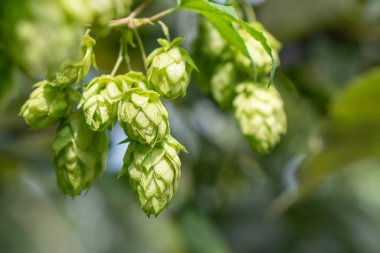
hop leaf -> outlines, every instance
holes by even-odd
[[[211,89],[213,97],[220,107],[224,109],[228,109],[232,107],[232,102],[235,96],[235,89],[236,73],[234,64],[232,62],[222,63],[222,64],[218,66],[211,80]]]
[[[238,94],[233,103],[236,118],[244,135],[245,135],[252,147],[259,152],[266,155],[275,145],[280,139],[281,135],[285,133],[287,128],[286,119],[286,115],[283,106],[283,102],[280,95],[273,86],[268,87],[266,84],[261,84],[247,82],[239,84],[236,89]]]
[[[137,141],[143,144],[148,144],[153,147],[158,142],[162,142],[169,133],[168,113],[161,101],[160,102],[159,96],[156,92],[149,90],[143,90],[140,88],[135,88],[126,93],[119,106],[118,114],[118,118],[121,126],[131,140]]]
[[[148,217],[152,214],[156,216],[166,207],[167,207],[177,189],[179,178],[181,174],[181,162],[178,156],[180,150],[186,151],[187,150],[172,137],[170,135],[164,142],[160,143],[153,147],[135,142],[130,143],[124,158],[124,163],[121,174],[126,174],[129,178],[130,185],[135,193],[141,207]]]
[[[178,38],[171,42],[159,38],[159,42],[162,47],[155,50],[150,54],[147,60],[149,67],[147,75],[150,86],[164,98],[175,99],[185,96],[189,84],[192,71],[196,67],[190,56],[184,49],[179,47],[178,45],[184,38]]]
[[[52,126],[56,123],[61,119],[65,117],[72,111],[74,100],[78,99],[79,95],[77,92],[70,87],[64,88],[57,87],[51,86],[47,81],[43,81],[36,84],[35,89],[31,94],[28,100],[24,104],[21,109],[20,114],[25,120],[32,128],[44,128]]]
[[[90,69],[92,65],[96,66],[95,59],[95,55],[93,51],[93,46],[97,43],[94,39],[87,35],[83,37],[82,46],[82,52],[81,59],[76,61],[71,61],[64,63],[59,72],[55,73],[47,73],[46,78],[51,85],[64,87],[70,85],[74,83],[80,83],[85,77]]]
[[[85,116],[86,122],[93,131],[101,131],[108,127],[108,128],[112,128],[117,118],[117,113],[118,103],[124,94],[130,89],[134,87],[145,87],[145,78],[141,73],[135,72],[131,72],[127,74],[114,77],[109,75],[105,75],[93,79],[85,88],[83,92],[83,96],[79,106],[83,107],[83,111]]]
[[[250,59],[244,55],[239,51],[236,55],[236,61],[237,65],[247,72],[249,73],[253,70],[251,58],[254,62],[257,68],[258,74],[265,74],[270,73],[272,65],[272,59],[267,53],[262,45],[256,40],[246,31],[242,28],[239,32],[244,41],[251,59]],[[278,51],[282,48],[280,42],[276,39],[268,32],[264,28],[260,23],[256,22],[251,25],[255,28],[262,31],[267,39],[269,44],[273,48],[272,53],[275,58],[278,63],[279,61]]]
[[[96,177],[100,176],[103,172],[105,168],[105,164],[108,147],[108,138],[105,132],[94,132],[89,129],[80,113],[75,112],[59,126],[53,145],[54,161],[56,168],[56,173],[57,183],[61,191],[65,194],[74,197],[80,194],[84,190],[89,189],[93,183]]]

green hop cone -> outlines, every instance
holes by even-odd
[[[181,150],[186,152],[186,149],[172,137],[168,136],[166,140],[153,147],[135,142],[130,143],[124,158],[124,163],[121,174],[125,174],[129,177],[130,185],[136,195],[141,207],[148,217],[152,214],[156,216],[166,207],[167,207],[177,189],[179,178],[181,174],[181,162],[178,156],[179,151]]]
[[[70,85],[74,83],[80,83],[85,77],[93,64],[96,68],[95,55],[93,51],[93,47],[97,42],[87,34],[83,39],[82,44],[82,52],[79,58],[81,58],[74,61],[69,61],[64,63],[59,71],[55,73],[49,73],[46,75],[46,79],[51,85],[64,87]]]
[[[73,112],[59,127],[53,144],[54,164],[55,162],[57,183],[61,191],[65,194],[74,197],[78,195],[83,191],[90,188],[96,178],[103,174],[108,148],[108,138],[105,132],[95,132],[91,131],[85,122],[82,115],[77,112]]]
[[[198,35],[193,45],[192,55],[198,68],[202,70],[194,73],[195,83],[201,91],[207,94],[211,94],[211,80],[218,67],[221,62],[227,62],[234,61],[236,53],[232,49],[232,48],[222,36],[219,31],[215,28],[213,24],[205,18],[200,18],[199,26],[198,31]]]
[[[238,32],[244,41],[251,59],[250,59],[244,55],[239,51],[236,55],[236,62],[238,66],[248,73],[252,72],[253,68],[251,60],[252,59],[256,66],[259,75],[266,74],[270,73],[272,65],[272,60],[259,41],[255,40],[248,32],[242,29]],[[279,61],[278,51],[280,50],[281,46],[280,42],[269,33],[264,28],[260,23],[256,22],[251,25],[260,31],[262,31],[269,44],[272,48],[272,54],[278,63]]]
[[[183,38],[178,38],[171,42],[160,38],[158,41],[161,47],[153,51],[149,56],[147,60],[149,67],[147,75],[150,88],[158,92],[163,98],[176,99],[185,96],[190,80],[191,74],[193,69],[197,69],[195,65],[188,53],[182,48],[178,46],[183,40]]]
[[[63,118],[67,116],[72,110],[75,99],[76,101],[79,97],[79,95],[75,90],[70,87],[64,88],[56,87],[52,86],[45,81],[42,81],[34,85],[36,87],[30,95],[29,99],[25,102],[21,109],[20,114],[31,127],[37,129],[49,127],[53,125]]]
[[[127,92],[119,104],[118,115],[119,123],[131,140],[137,141],[143,144],[147,144],[153,146],[157,143],[163,141],[169,133],[168,113],[161,101],[160,102],[159,96],[156,92],[149,90],[143,90],[140,88],[134,88]]]
[[[130,89],[134,87],[145,87],[145,78],[141,73],[135,72],[130,72],[127,74],[114,77],[109,75],[105,75],[95,78],[84,88],[82,100],[79,105],[83,110],[85,117],[87,123],[93,131],[101,131],[108,127],[108,128],[112,128],[116,122],[118,103],[124,94]]]
[[[281,96],[272,84],[269,88],[267,84],[261,84],[248,82],[244,82],[236,87],[237,95],[233,102],[235,112],[235,116],[239,124],[243,134],[244,134],[253,148],[262,154],[268,154],[271,150],[280,139],[281,135],[285,133],[287,128],[286,117]]]
[[[211,22],[204,18],[205,19],[201,19],[199,31],[200,32],[201,40],[202,52],[210,57],[217,58],[219,58],[227,49],[228,51],[228,44]]]
[[[133,0],[106,0],[108,1],[100,0],[59,0],[62,7],[69,16],[75,20],[83,24],[92,25],[92,27],[106,26],[110,20],[118,18],[125,17],[129,13],[131,5],[133,4]]]
[[[211,90],[213,97],[218,104],[222,109],[230,109],[232,106],[232,102],[235,96],[235,90],[236,74],[235,67],[233,62],[228,62],[220,64],[217,68],[211,80]]]

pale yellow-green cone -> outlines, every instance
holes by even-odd
[[[102,26],[106,26],[110,20],[127,16],[130,11],[130,8],[133,3],[133,0],[68,0],[59,0],[59,2],[66,13],[72,18],[78,21],[82,24],[94,24],[92,26],[97,28]]]
[[[211,90],[213,97],[218,104],[222,109],[230,109],[232,106],[232,102],[235,96],[236,74],[235,66],[233,62],[226,62],[220,64],[216,69],[214,74],[211,80]]]
[[[126,174],[129,178],[130,185],[137,197],[137,199],[141,207],[148,217],[152,214],[156,216],[165,208],[167,207],[177,189],[179,178],[181,174],[181,162],[178,156],[179,150],[186,151],[186,149],[172,137],[168,136],[166,140],[153,147],[135,142],[130,143],[124,158],[124,163],[121,174]]]
[[[185,96],[189,84],[192,71],[196,67],[189,54],[182,48],[177,45],[183,41],[183,38],[178,38],[171,42],[160,38],[158,41],[161,47],[152,52],[147,59],[147,62],[149,66],[147,76],[150,88],[156,91],[162,97],[170,99],[176,99]]]
[[[258,74],[266,74],[270,73],[272,66],[272,59],[267,53],[264,48],[259,41],[256,40],[246,31],[242,29],[238,31],[240,35],[244,41],[247,48],[250,56],[253,60],[256,66]],[[278,53],[281,47],[281,43],[268,32],[264,28],[260,23],[256,22],[251,25],[263,33],[272,49],[272,54],[278,64],[279,58]],[[251,60],[240,52],[236,52],[236,64],[245,71],[249,72],[253,72],[253,66]]]
[[[74,112],[58,128],[53,145],[54,162],[56,169],[56,173],[57,183],[60,189],[64,194],[74,197],[81,194],[85,190],[89,189],[92,185],[95,179],[101,175],[105,169],[106,159],[108,148],[108,137],[104,131],[92,132],[85,122],[82,115],[78,112]]]
[[[253,149],[262,154],[268,154],[280,139],[282,135],[286,132],[287,126],[286,119],[286,115],[284,110],[283,101],[280,95],[273,85],[269,87],[267,84],[262,84],[250,82],[245,82],[237,86],[237,97],[234,99],[233,104],[235,112],[235,116],[240,126],[242,132],[247,138]]]
[[[204,42],[201,44],[202,48],[202,52],[207,55],[211,57],[219,58],[229,46],[225,39],[223,38],[217,29],[213,26],[211,22],[204,18],[201,21],[199,30],[200,30],[201,41]]]
[[[116,76],[105,75],[95,78],[84,88],[82,99],[78,107],[83,107],[83,111],[85,116],[86,121],[92,130],[97,131],[101,131],[107,128],[112,128],[116,122],[118,103],[127,91],[134,87],[140,87],[144,88],[146,81],[144,76],[138,72],[129,72],[128,74]]]
[[[127,92],[119,104],[118,115],[118,119],[121,126],[130,139],[145,144],[152,146],[159,142],[163,141],[169,133],[168,113],[161,101],[158,94],[151,90],[143,90],[140,88],[134,88]]]
[[[43,81],[36,84],[35,87],[36,87],[30,95],[29,99],[25,102],[21,109],[20,114],[31,127],[37,129],[49,127],[53,125],[63,118],[67,116],[72,110],[73,106],[75,100],[79,98],[79,94],[74,90],[70,87],[65,88],[55,87],[48,84],[47,81]]]
[[[59,71],[55,73],[49,73],[46,75],[46,79],[52,86],[56,86],[65,87],[75,83],[79,83],[83,80],[90,70],[91,66],[96,66],[95,59],[95,55],[93,51],[93,46],[97,43],[94,39],[87,35],[83,37],[82,44],[82,53],[79,59],[75,61],[65,62]]]

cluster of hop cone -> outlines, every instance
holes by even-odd
[[[183,38],[178,38],[172,41],[161,39],[157,40],[161,46],[152,52],[147,59],[148,69],[146,77],[143,73],[131,71],[123,75],[104,75],[96,77],[82,87],[78,86],[87,74],[91,66],[95,64],[93,49],[95,42],[91,37],[85,36],[83,40],[83,54],[77,61],[64,64],[58,73],[47,73],[46,79],[36,84],[29,98],[22,107],[20,114],[31,127],[36,129],[47,128],[59,123],[53,146],[54,161],[56,168],[57,183],[63,193],[75,197],[91,187],[95,179],[104,173],[109,140],[106,133],[107,129],[112,129],[117,121],[123,129],[128,137],[129,145],[124,158],[124,163],[120,175],[126,174],[142,208],[148,216],[152,214],[157,215],[167,206],[176,190],[181,172],[181,162],[178,156],[180,150],[187,151],[184,147],[170,135],[170,130],[167,111],[159,97],[175,99],[185,96],[192,72],[195,66],[190,56],[183,48],[179,47]],[[82,92],[77,91],[80,87]],[[77,108],[73,107],[78,104]]]
[[[109,141],[106,131],[112,129],[117,121],[128,136],[124,142],[129,142],[120,175],[126,175],[141,207],[147,215],[157,215],[167,206],[177,188],[181,170],[181,162],[178,155],[180,151],[187,151],[178,141],[171,136],[167,111],[159,98],[177,99],[185,96],[189,84],[192,71],[197,68],[188,53],[178,45],[184,40],[180,38],[172,40],[158,39],[160,47],[153,51],[146,60],[148,68],[146,76],[142,73],[131,71],[123,75],[104,75],[96,77],[84,85],[80,85],[91,67],[96,64],[93,49],[96,41],[87,35],[83,37],[82,54],[77,60],[65,63],[58,72],[46,73],[46,79],[36,84],[29,98],[22,107],[20,114],[31,127],[36,129],[47,128],[59,123],[53,145],[53,153],[58,186],[64,194],[74,197],[89,189],[96,178],[104,173]],[[251,60],[232,49],[209,23],[204,23],[201,28],[197,51],[202,53],[206,61],[199,63],[214,67],[212,76],[207,84],[215,101],[224,109],[232,108],[241,127],[243,134],[247,137],[253,148],[262,153],[267,153],[278,141],[280,137],[286,130],[286,119],[281,98],[273,86],[268,87],[264,80],[260,83],[245,81],[236,86],[236,81],[252,73]],[[261,76],[271,70],[271,59],[259,43],[242,31],[242,36]]]
[[[195,48],[194,53],[197,66],[203,70],[196,74],[197,83],[203,91],[209,94],[221,109],[233,112],[242,132],[248,141],[251,147],[259,153],[264,155],[270,153],[286,131],[287,127],[286,115],[284,109],[283,100],[273,84],[269,85],[269,78],[272,66],[272,59],[265,50],[263,46],[246,31],[242,29],[238,32],[243,39],[249,54],[250,58],[230,46],[211,23],[204,19],[200,23],[198,38],[195,44]],[[279,58],[278,53],[281,47],[280,42],[273,37],[259,22],[253,22],[252,26],[263,33],[272,49],[272,55],[278,64]]]

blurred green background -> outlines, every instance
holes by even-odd
[[[380,0],[281,0],[251,1],[259,21],[284,44],[280,55],[281,65],[277,71],[274,83],[284,99],[288,120],[288,132],[271,155],[260,156],[252,151],[236,125],[232,114],[221,111],[210,98],[202,94],[193,82],[186,97],[178,101],[164,101],[169,111],[172,134],[189,149],[189,154],[182,154],[182,175],[178,191],[169,207],[156,218],[147,218],[137,204],[125,178],[116,179],[127,145],[116,145],[126,137],[118,127],[111,134],[111,145],[106,174],[84,195],[74,199],[63,196],[57,188],[51,158],[51,144],[56,129],[31,131],[18,115],[19,109],[30,93],[33,83],[41,78],[41,71],[54,62],[69,55],[77,41],[74,34],[83,32],[77,22],[96,21],[99,26],[96,53],[99,70],[90,72],[90,77],[110,72],[117,57],[119,45],[119,32],[103,30],[101,23],[118,16],[123,17],[129,10],[102,6],[103,1],[94,1],[93,12],[86,16],[77,11],[69,18],[61,16],[62,5],[57,5],[58,1],[7,0],[0,3],[0,94],[1,102],[0,125],[0,252],[14,253],[25,252],[42,253],[61,252],[82,253],[86,252],[181,253],[261,253],[380,253]],[[192,49],[192,42],[196,37],[199,17],[193,13],[182,11],[165,18],[173,36],[186,36],[185,48]],[[141,34],[148,53],[157,46],[156,39],[162,35],[160,29],[156,26],[144,28]],[[174,5],[175,1],[160,0],[151,5],[143,15],[149,15]],[[131,51],[133,68],[142,69],[138,49]],[[130,6],[132,2],[115,0],[108,3]],[[47,41],[56,47],[46,48]]]

